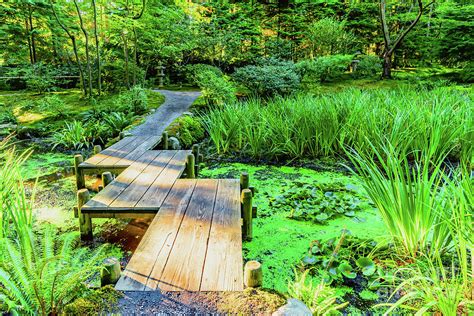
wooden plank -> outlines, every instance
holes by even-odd
[[[158,286],[160,290],[169,291],[180,290],[199,291],[207,246],[218,181],[216,180],[199,180],[196,185],[194,192],[189,204],[169,257],[160,278],[156,278],[159,282]]]
[[[242,269],[243,265],[242,252],[242,236],[240,222],[240,182],[236,179],[226,179],[219,182],[214,209],[202,279],[200,291],[239,291],[243,290],[243,274]]]
[[[149,164],[155,160],[155,159],[161,152],[152,151],[148,151],[144,153],[139,162],[135,162],[128,168],[124,171],[111,183],[100,192],[83,207],[85,212],[89,212],[92,210],[107,210],[109,205],[119,196],[121,192],[127,188],[130,184]]]
[[[149,150],[154,147],[160,142],[161,138],[161,136],[148,136],[144,141],[138,140],[139,141],[139,145],[132,151],[124,157],[116,162],[115,165],[121,166],[130,165],[140,157],[145,151]]]
[[[97,165],[104,160],[110,156],[121,150],[128,145],[136,140],[136,137],[127,137],[114,144],[97,154],[91,157],[81,164],[81,167],[86,166],[93,166]]]
[[[168,196],[167,200],[166,207],[161,209],[150,225],[143,238],[128,264],[116,286],[116,289],[124,291],[131,290],[138,290],[155,289],[158,280],[173,244],[189,201],[193,192],[197,180],[193,179],[183,179],[176,183]]]
[[[149,136],[135,136],[133,141],[129,143],[125,146],[118,150],[115,150],[113,154],[110,155],[99,163],[97,163],[101,166],[112,166],[117,164],[121,159],[129,154],[149,138]],[[144,149],[143,152],[145,151]]]
[[[136,209],[159,208],[165,199],[176,180],[181,177],[185,167],[185,163],[186,157],[190,151],[180,150],[176,154],[171,160],[166,167],[153,182],[148,189],[141,199],[135,206]]]
[[[109,206],[113,208],[124,208],[133,209],[138,202],[147,191],[149,187],[153,184],[156,178],[170,166],[168,165],[174,166],[172,158],[177,154],[177,151],[162,151],[160,155],[141,172],[130,184],[127,188],[123,190],[120,194]],[[155,209],[159,209],[160,204],[156,205]]]

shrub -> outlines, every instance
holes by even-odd
[[[382,68],[382,64],[380,58],[376,56],[367,55],[363,55],[358,58],[359,62],[355,71],[353,74],[354,77],[359,78],[373,78],[379,76],[381,72]]]
[[[4,106],[0,104],[0,106],[5,107],[1,110],[0,111],[0,124],[15,124],[17,123],[17,119],[13,112],[13,110],[9,107]]]
[[[185,67],[187,80],[188,79],[193,83],[198,84],[198,74],[202,73],[203,72],[210,71],[214,73],[215,75],[220,77],[224,76],[224,75],[220,68],[211,65],[205,64],[195,64],[193,65],[188,65]]]
[[[334,55],[328,56],[320,57],[314,60],[304,60],[296,64],[296,67],[304,83],[324,82],[336,79],[342,76],[347,69],[350,65],[353,59],[353,55]]]
[[[53,148],[60,146],[66,149],[71,149],[78,150],[90,148],[93,144],[92,139],[92,135],[91,130],[87,128],[87,126],[79,121],[74,120],[70,123],[66,122],[64,127],[60,130],[52,134],[50,141],[53,145]]]
[[[130,125],[132,124],[134,119],[135,119],[135,116],[131,113],[126,114],[122,112],[111,112],[105,117],[104,118],[104,122],[112,137],[116,137],[117,136],[125,129]]]
[[[42,94],[42,93],[53,90],[56,83],[55,77],[58,73],[55,67],[50,65],[45,65],[40,62],[28,67],[13,69],[7,74],[10,76],[19,76],[25,78],[26,86],[28,90],[35,91]]]
[[[135,86],[128,91],[121,93],[115,101],[114,103],[115,107],[118,111],[127,112],[132,112],[136,114],[142,114],[146,112],[148,108],[148,98],[145,89],[139,86]]]
[[[262,59],[255,65],[246,66],[238,69],[234,72],[233,77],[237,82],[248,89],[254,94],[261,96],[268,97],[276,95],[285,95],[293,92],[299,87],[300,79],[296,71],[295,64],[291,61],[284,61],[271,58],[269,59]]]
[[[470,83],[474,82],[474,62],[472,61],[470,62],[468,62],[463,68],[460,73],[460,77],[461,81],[466,83]]]
[[[53,95],[47,96],[38,102],[38,106],[41,111],[47,111],[53,113],[57,116],[64,116],[65,112],[65,104],[63,100],[58,96],[54,94]]]
[[[216,105],[221,105],[227,103],[234,102],[236,98],[235,97],[235,87],[223,76],[218,75],[212,70],[207,69],[196,73],[196,81],[198,85],[201,89],[202,95],[206,102],[209,106]]]
[[[172,136],[177,137],[182,145],[188,148],[192,145],[197,143],[203,140],[205,136],[205,130],[200,120],[191,116],[182,116],[175,120],[172,125],[168,129],[169,135]]]

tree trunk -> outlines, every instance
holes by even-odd
[[[127,88],[131,89],[130,88],[130,84],[129,67],[129,59],[128,46],[127,35],[123,33],[122,35],[123,41],[123,46],[125,65],[125,72]]]
[[[32,15],[33,12],[30,5],[29,8],[29,17],[28,15],[29,21],[30,30],[31,42],[31,47],[32,51],[33,63],[36,63],[37,61],[36,48],[36,44],[35,39],[33,22]]]
[[[98,93],[99,97],[101,94],[101,66],[99,40],[98,34],[97,19],[97,11],[96,4],[95,0],[92,0],[93,9],[94,25],[94,32],[96,48],[97,75]]]
[[[89,48],[89,39],[88,34],[84,26],[84,25],[81,13],[79,7],[77,3],[77,0],[73,0],[78,16],[80,23],[80,27],[84,35],[85,39],[85,40],[86,62],[88,74],[88,76],[89,96],[92,96],[92,90],[93,92],[92,83],[92,76],[90,59]]]
[[[25,17],[25,25],[27,40],[29,51],[30,63],[33,64],[34,64],[34,61],[32,48],[31,44],[30,31],[28,19],[29,18]]]
[[[382,79],[390,79],[393,77],[391,76],[392,62],[391,55],[389,55],[383,57],[383,64]]]
[[[80,83],[81,83],[84,95],[87,96],[87,90],[85,84],[84,75],[82,67],[82,65],[79,58],[75,36],[70,33],[68,29],[66,27],[60,20],[58,15],[54,8],[54,4],[53,4],[52,0],[50,0],[50,3],[53,14],[56,20],[60,26],[67,34],[72,42],[74,55],[76,60],[76,64],[77,64],[80,76]]]

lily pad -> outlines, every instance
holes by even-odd
[[[365,257],[360,257],[356,262],[357,266],[362,269],[362,271],[363,275],[368,276],[369,276],[373,275],[376,271],[376,266],[372,259]]]

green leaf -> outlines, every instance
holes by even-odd
[[[344,262],[340,264],[338,268],[339,272],[340,272],[346,277],[350,279],[352,279],[356,278],[357,274],[354,272],[352,267],[349,263],[345,262]]]
[[[376,271],[376,266],[372,259],[365,257],[360,257],[356,262],[357,266],[361,268],[362,270],[363,275],[368,276],[369,276],[373,275]]]

